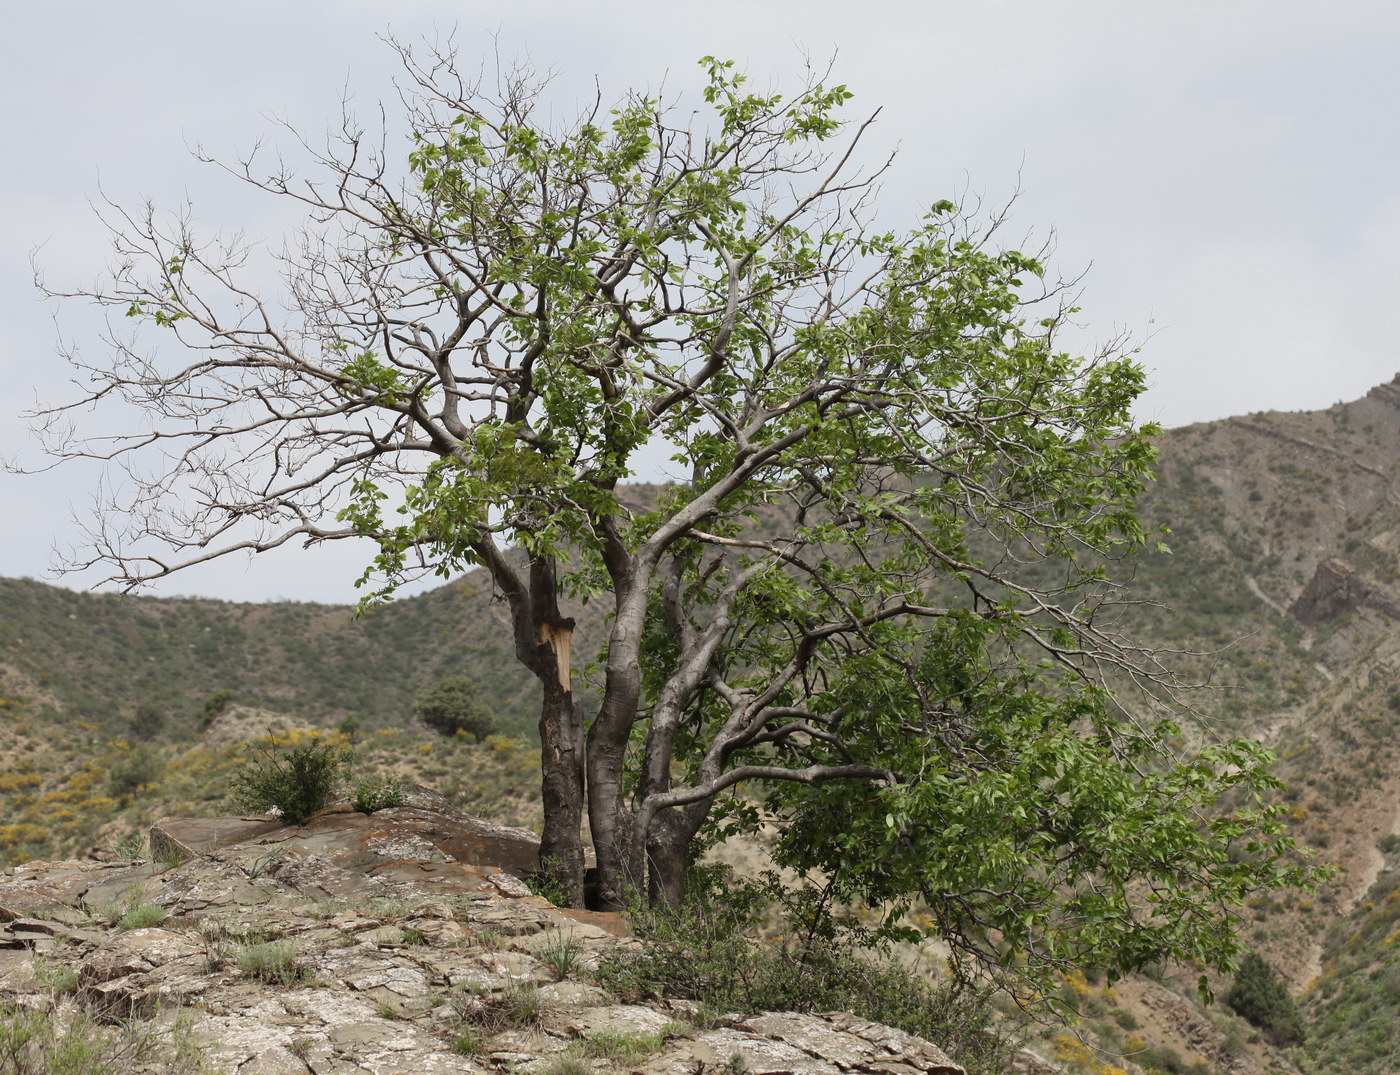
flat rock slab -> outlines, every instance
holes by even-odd
[[[344,804],[329,807],[298,827],[284,824],[274,816],[206,818],[162,818],[150,827],[150,844],[154,858],[189,857],[239,845],[271,845],[323,857],[343,868],[361,870],[406,861],[453,863],[492,867],[522,878],[538,871],[538,837],[528,830],[496,825],[463,812],[435,792],[411,784],[405,788],[405,805],[365,815]]]
[[[150,850],[154,859],[188,858],[225,846],[249,841],[285,827],[276,819],[260,815],[248,817],[190,818],[186,817],[164,818],[155,822],[149,829]]]

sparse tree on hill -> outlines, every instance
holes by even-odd
[[[496,732],[498,724],[492,711],[477,699],[475,685],[468,676],[454,676],[443,679],[419,696],[414,706],[414,711],[418,718],[441,735],[450,736],[464,733],[479,741]]]
[[[1226,1004],[1253,1025],[1265,1030],[1275,1043],[1286,1045],[1302,1043],[1307,1037],[1295,1002],[1273,966],[1255,952],[1247,952],[1241,961],[1232,985],[1225,997]]]
[[[130,734],[135,741],[148,741],[158,737],[166,724],[166,713],[162,707],[148,703],[142,703],[137,708],[130,722]]]
[[[131,587],[230,552],[368,536],[380,550],[364,580],[373,604],[418,572],[483,568],[510,610],[515,653],[540,681],[545,860],[575,901],[581,896],[585,797],[605,906],[620,906],[630,884],[677,902],[688,856],[705,827],[757,823],[742,786],[761,793],[787,864],[823,870],[836,897],[903,908],[925,901],[943,937],[1000,964],[1044,969],[1081,961],[1121,971],[1172,958],[1220,963],[1235,953],[1233,910],[1252,889],[1307,882],[1261,793],[1274,786],[1262,748],[1239,740],[1181,752],[1175,676],[1114,626],[1121,591],[1105,567],[1148,541],[1132,509],[1153,464],[1152,432],[1130,418],[1144,372],[1114,347],[1082,359],[1056,342],[1071,310],[1036,258],[998,245],[999,225],[938,201],[905,233],[872,222],[875,168],[863,168],[868,125],[839,119],[848,91],[812,77],[792,95],[752,92],[730,64],[706,59],[702,100],[672,109],[641,93],[549,123],[537,81],[508,77],[495,89],[460,79],[448,56],[407,53],[407,160],[348,121],[305,181],[254,156],[230,169],[252,187],[305,205],[308,224],[281,255],[286,294],[264,299],[244,272],[253,250],[239,238],[201,238],[188,218],[113,209],[117,259],[111,281],[81,295],[117,313],[103,354],[66,353],[90,387],[79,402],[44,414],[55,454],[148,463],[128,497],[98,515],[93,554]],[[583,713],[564,590],[609,605],[597,711]],[[652,506],[628,509],[618,486],[660,449],[684,475]],[[91,436],[87,407],[111,400],[140,407],[148,423],[118,436]],[[1218,812],[1220,794],[1242,787],[1242,809]]]

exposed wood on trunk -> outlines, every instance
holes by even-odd
[[[540,622],[537,627],[539,645],[548,647],[553,656],[559,688],[566,694],[571,693],[571,644],[574,621],[569,619],[555,622]]]

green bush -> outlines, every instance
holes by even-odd
[[[419,697],[414,707],[415,713],[424,724],[445,736],[466,734],[480,741],[497,731],[497,721],[493,712],[476,699],[475,685],[468,676],[456,676],[443,679]]]
[[[708,1013],[779,1011],[823,1012],[841,1010],[921,1036],[938,1044],[973,1075],[991,1075],[1005,1071],[1013,1045],[995,1029],[995,1015],[988,994],[958,982],[936,986],[901,964],[869,955],[859,947],[871,938],[850,933],[833,917],[786,932],[780,944],[757,940],[757,921],[770,911],[763,887],[713,875],[690,884],[688,902],[679,910],[639,907],[632,911],[635,930],[648,943],[639,951],[606,956],[598,972],[603,984],[625,997],[664,995],[697,1000]]]
[[[383,809],[387,809],[403,805],[405,800],[402,784],[396,779],[388,778],[379,780],[365,779],[358,781],[352,803],[353,808],[357,811],[369,815]]]
[[[145,786],[157,783],[163,774],[164,765],[158,751],[150,745],[142,744],[128,751],[109,768],[107,782],[109,794],[116,799],[128,799]]]
[[[130,723],[130,734],[133,739],[139,741],[146,741],[156,738],[164,728],[166,721],[166,714],[161,707],[148,703],[143,703],[137,709]]]
[[[326,806],[335,794],[349,759],[341,747],[327,743],[314,743],[308,745],[285,748],[254,746],[255,755],[235,773],[232,796],[236,806],[242,810],[262,812],[276,808],[287,823],[300,825]]]
[[[228,690],[219,690],[210,695],[203,705],[201,716],[201,728],[207,729],[217,717],[228,708],[233,698],[233,693]]]
[[[1261,957],[1251,952],[1242,959],[1233,984],[1225,997],[1226,1004],[1251,1024],[1264,1030],[1276,1044],[1296,1044],[1305,1041],[1305,1032],[1294,1001],[1272,966]]]
[[[239,970],[248,975],[268,982],[291,985],[303,980],[307,974],[297,958],[295,948],[288,941],[272,941],[241,946],[234,955],[234,961]]]
[[[126,912],[116,923],[116,928],[121,931],[150,928],[160,925],[166,919],[166,911],[157,905],[151,904],[138,904]]]

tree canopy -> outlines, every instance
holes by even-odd
[[[243,277],[247,249],[146,209],[112,220],[120,260],[108,284],[79,294],[131,319],[97,361],[69,352],[90,387],[75,405],[48,413],[58,455],[155,460],[128,498],[100,516],[93,547],[132,586],[231,551],[367,536],[379,550],[362,581],[372,605],[420,571],[485,570],[510,611],[515,653],[541,682],[543,859],[575,901],[582,898],[585,802],[605,907],[623,904],[632,885],[675,903],[695,849],[725,832],[771,822],[783,864],[820,872],[834,897],[885,906],[894,920],[918,904],[957,949],[1026,972],[1085,962],[1121,972],[1170,958],[1226,964],[1237,951],[1234,910],[1252,890],[1310,882],[1265,794],[1275,786],[1263,748],[1182,734],[1181,680],[1152,652],[1119,632],[1120,563],[1149,542],[1133,507],[1152,471],[1154,429],[1131,418],[1144,372],[1116,342],[1085,358],[1058,342],[1074,308],[1036,256],[999,245],[1001,220],[936,200],[909,229],[877,226],[866,122],[841,119],[850,91],[813,75],[793,93],[754,92],[731,64],[707,57],[695,111],[638,92],[551,123],[538,80],[511,76],[494,89],[462,80],[449,55],[403,52],[410,147],[403,156],[348,120],[304,181],[250,159],[230,168],[245,183],[306,205],[307,225],[281,256],[286,294],[266,300]],[[580,661],[561,593],[608,604],[607,638]],[[141,407],[149,426],[114,438],[90,435],[84,406],[118,400]],[[674,479],[657,499],[630,507],[623,483],[661,454]],[[586,709],[574,679],[595,657],[597,706]]]
[[[444,736],[467,734],[480,741],[497,731],[497,721],[490,709],[477,699],[474,681],[470,677],[458,675],[444,678],[419,695],[414,707],[415,714],[428,726]]]

